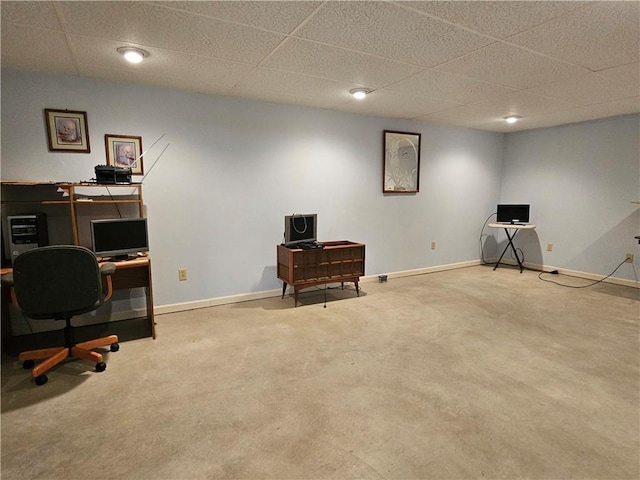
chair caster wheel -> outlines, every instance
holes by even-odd
[[[99,362],[98,364],[97,362],[95,368],[96,372],[101,372],[105,370],[107,366],[105,362]]]
[[[48,382],[48,378],[45,374],[41,374],[35,378],[35,381],[36,385],[41,386]]]
[[[110,351],[113,352],[117,352],[120,348],[119,344],[117,343],[115,343],[110,345]]]
[[[25,360],[22,365],[24,369],[32,369],[35,365],[35,361],[33,360]]]

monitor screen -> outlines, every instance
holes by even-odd
[[[91,220],[91,226],[92,248],[96,255],[100,257],[109,257],[124,258],[135,255],[140,252],[147,252],[149,249],[148,243],[147,222],[147,218],[124,218],[120,219],[111,219]]]
[[[497,222],[502,223],[528,223],[529,219],[530,205],[526,204],[497,204]]]
[[[317,240],[317,214],[293,214],[295,215],[285,216],[285,245],[307,242],[313,242]]]

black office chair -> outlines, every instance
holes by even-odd
[[[106,369],[102,354],[92,349],[109,345],[112,352],[119,350],[118,337],[114,335],[75,344],[71,317],[95,310],[111,297],[112,291],[111,275],[115,272],[115,264],[106,263],[99,266],[96,256],[91,250],[81,246],[57,245],[29,250],[16,257],[13,268],[13,272],[2,276],[2,286],[11,287],[12,301],[27,318],[65,320],[65,346],[20,352],[19,357],[25,369],[32,368],[32,375],[37,385],[44,385],[47,381],[46,372],[70,356],[96,362],[95,369],[98,373]],[[35,360],[45,359],[36,366]],[[106,291],[103,287],[103,277],[105,281]]]

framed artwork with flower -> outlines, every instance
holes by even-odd
[[[136,136],[105,134],[105,145],[107,157],[107,165],[119,167],[130,167],[132,175],[143,175],[142,141],[141,136]]]

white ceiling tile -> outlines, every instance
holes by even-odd
[[[422,116],[417,120],[467,127],[472,127],[478,124],[493,122],[503,121],[502,116],[478,106],[470,105],[464,105]]]
[[[554,20],[508,39],[508,41],[546,54],[570,63],[574,63],[596,71],[619,65],[638,61],[640,53],[638,41],[640,37],[640,2],[613,1],[595,2],[588,6],[574,11]]]
[[[422,69],[417,67],[378,57],[300,39],[289,39],[268,58],[262,65],[268,67],[343,81],[370,87],[379,87],[416,73]]]
[[[244,64],[157,48],[151,49],[149,57],[139,64],[129,64],[116,50],[122,43],[96,39],[78,35],[70,35],[69,40],[78,63],[83,67],[92,66],[103,67],[119,70],[122,76],[134,72],[140,75],[163,76],[196,80],[202,83],[216,84],[219,88],[231,88],[255,67]]]
[[[491,41],[486,38],[417,13],[412,12],[393,4],[382,2],[345,2],[337,1],[327,3],[305,24],[296,32],[297,36],[376,55],[395,60],[423,66],[433,66],[471,51]]]
[[[324,97],[333,98],[333,103],[350,100],[351,96],[349,93],[350,84],[311,76],[263,68],[258,68],[253,71],[240,82],[231,94],[235,94],[236,91],[244,90],[255,91],[262,89],[271,93],[275,93],[288,94],[300,97]]]
[[[335,104],[335,99],[315,96],[300,96],[288,93],[271,91],[260,88],[256,89],[242,88],[238,88],[227,94],[230,96],[235,96],[243,98],[248,98],[260,101],[274,103],[319,108],[332,108]]]
[[[52,2],[42,1],[37,2],[19,1],[2,1],[0,3],[2,24],[12,23],[18,25],[45,28],[55,30],[62,30]]]
[[[422,97],[386,90],[378,90],[370,94],[363,100],[354,100],[338,106],[336,109],[371,115],[376,115],[388,117],[407,118],[415,118],[433,112],[453,107],[455,104],[441,100]]]
[[[80,69],[83,76],[122,83],[143,85],[168,88],[212,95],[226,95],[229,89],[227,86],[222,86],[200,78],[189,78],[189,79],[159,75],[152,75],[137,71],[122,72],[122,70],[102,67],[91,65],[82,65]]]
[[[480,82],[474,80],[435,70],[429,69],[408,78],[400,81],[388,87],[389,89],[423,96],[427,96],[462,104],[479,102],[494,97],[508,94],[513,91],[512,89]]]
[[[168,2],[153,2],[160,5],[233,22],[262,28],[272,31],[283,33],[290,33],[323,2],[317,1],[172,1]]]
[[[51,30],[27,27],[21,27],[6,23],[2,28],[1,35],[2,53],[1,57],[2,67],[18,68],[29,70],[39,70],[50,73],[62,73],[77,74],[77,70],[63,33]]]
[[[109,80],[194,91],[214,95],[232,95],[272,102],[337,109],[372,115],[431,121],[492,131],[511,131],[639,112],[640,75],[638,54],[639,2],[485,1],[382,2],[369,0],[349,1],[209,1],[205,2],[79,1],[1,1],[2,68],[81,75]],[[137,45],[152,54],[139,66],[126,65],[115,51],[117,46]],[[346,92],[357,85],[375,89],[365,102],[355,102]],[[501,117],[512,109],[528,116],[507,130]],[[573,104],[597,101],[594,105],[557,111]]]
[[[498,42],[483,48],[467,56],[437,67],[438,70],[461,75],[481,81],[520,89],[524,89],[561,80],[572,76],[586,74],[586,70],[513,46]]]
[[[640,62],[633,63],[599,71],[598,74],[607,78],[610,78],[615,81],[627,84],[632,88],[636,89],[636,93],[640,91]]]
[[[551,99],[523,92],[515,92],[504,96],[477,103],[475,106],[494,112],[496,116],[502,117],[514,114],[517,115],[528,116],[556,111],[575,107],[577,105],[556,99]]]
[[[497,39],[502,39],[508,36],[541,24],[560,15],[590,3],[574,1],[568,2],[554,1],[417,1],[400,2],[408,8],[419,10]]]
[[[581,105],[598,104],[631,97],[639,93],[638,85],[628,82],[620,81],[597,74],[589,74],[582,76],[578,76],[549,84],[540,86],[527,90],[528,92],[555,98],[560,99],[568,100]]]
[[[152,47],[157,47],[236,61],[256,65],[276,46],[283,40],[284,36],[197,15],[171,10],[154,5],[141,2],[62,2],[60,7],[64,18],[70,29],[76,33]]]

